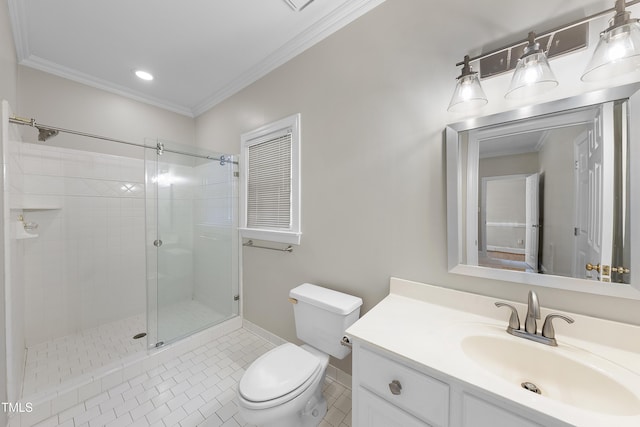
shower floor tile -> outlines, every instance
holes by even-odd
[[[99,368],[115,363],[126,357],[145,350],[147,339],[133,339],[134,335],[147,331],[145,314],[141,314],[90,329],[33,346],[27,348],[22,396],[27,397],[59,385],[67,380],[92,372]],[[226,318],[198,301],[182,301],[160,309],[159,334],[167,341],[187,334],[195,329],[224,320]]]
[[[146,331],[146,320],[144,314],[138,315],[49,341],[27,348],[25,370],[22,395],[27,396],[46,390],[63,382],[119,360],[129,355],[145,350],[146,346],[146,339],[134,340],[133,335]]]
[[[224,320],[229,317],[217,312],[209,307],[197,301],[191,300],[187,301],[181,301],[159,308],[158,321],[158,334],[161,340],[166,342],[179,337],[185,336],[193,331],[218,322]]]
[[[238,427],[249,426],[239,415],[236,394],[237,384],[248,365],[275,345],[245,329],[239,329],[155,368],[43,421],[35,426],[41,427],[60,425],[80,427],[91,426],[179,426]],[[319,427],[351,427],[351,390],[328,377],[323,389],[329,407],[328,412]]]

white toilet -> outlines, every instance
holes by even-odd
[[[322,394],[325,374],[330,355],[343,360],[349,353],[351,349],[340,344],[344,331],[358,319],[362,300],[356,297],[310,284],[303,284],[290,291],[290,299],[294,304],[294,313],[297,337],[306,343],[302,346],[286,343],[266,353],[254,361],[246,371],[240,381],[237,392],[240,414],[248,423],[263,427],[317,427],[327,411],[327,403]]]

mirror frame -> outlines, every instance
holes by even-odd
[[[640,300],[640,243],[632,244],[630,249],[631,269],[630,284],[618,284],[554,275],[534,274],[525,272],[505,270],[474,265],[461,264],[465,247],[464,235],[466,225],[462,189],[462,180],[467,178],[462,172],[462,165],[466,164],[466,159],[462,159],[459,144],[459,133],[485,127],[617,100],[629,99],[628,110],[629,141],[636,141],[629,144],[629,162],[638,166],[630,168],[630,242],[640,242],[640,227],[633,222],[633,218],[640,218],[640,185],[634,185],[640,182],[640,82],[626,85],[589,92],[572,97],[540,104],[522,107],[509,111],[481,117],[474,117],[446,126],[444,133],[446,153],[447,205],[448,269],[450,273],[518,283],[530,286],[541,286],[559,289]]]

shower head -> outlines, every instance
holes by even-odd
[[[57,135],[59,131],[39,126],[36,126],[39,132],[38,137],[38,141],[44,142],[48,139]]]

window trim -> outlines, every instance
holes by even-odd
[[[298,113],[282,119],[241,135],[241,157],[240,208],[240,225],[239,229],[241,237],[282,243],[299,245],[301,240],[301,192],[300,153],[301,115]],[[249,153],[249,147],[278,137],[278,136],[291,131],[291,228],[279,230],[260,228],[247,228],[248,159]]]

